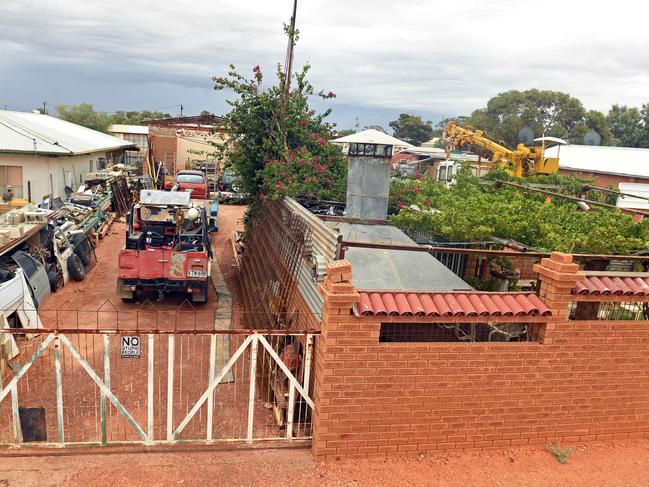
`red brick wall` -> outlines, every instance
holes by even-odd
[[[397,163],[411,162],[416,161],[420,158],[417,155],[403,152],[405,153],[401,153],[393,154],[391,161],[392,166],[395,167]]]
[[[173,174],[173,161],[177,151],[177,138],[174,130],[152,126],[151,125],[149,138],[153,147],[153,157],[156,162],[161,161],[165,163],[170,174]]]
[[[595,186],[605,187],[612,186],[617,189],[619,182],[628,182],[649,184],[649,179],[645,178],[626,176],[622,176],[589,172],[585,171],[575,171],[563,169],[559,171],[562,174],[574,176],[582,178],[591,178],[595,179]]]
[[[380,321],[431,322],[430,318],[408,317],[359,318],[349,313],[351,304],[359,298],[353,293],[324,285],[325,307],[316,363],[314,435],[313,448],[317,459],[356,456],[380,456],[445,449],[475,448],[649,437],[649,358],[646,352],[649,341],[649,327],[646,322],[564,321],[568,302],[574,298],[564,291],[574,286],[577,268],[566,256],[554,255],[536,268],[542,279],[540,295],[557,316],[541,326],[539,343],[379,343]]]

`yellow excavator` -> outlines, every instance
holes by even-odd
[[[549,158],[544,155],[545,150],[556,145],[563,145],[567,143],[561,139],[553,137],[543,137],[532,140],[535,145],[529,147],[521,143],[513,150],[491,140],[484,136],[484,131],[465,128],[450,121],[445,128],[444,135],[448,142],[447,147],[447,153],[456,148],[462,148],[467,149],[485,158],[494,164],[506,168],[511,175],[521,177],[537,174],[553,174],[558,172],[559,158],[555,157]]]

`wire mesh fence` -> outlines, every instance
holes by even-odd
[[[644,321],[649,320],[649,302],[597,301],[580,301],[570,303],[568,309],[568,318],[571,320],[595,320]]]
[[[539,335],[538,328],[541,324],[533,323],[403,323],[381,323],[379,338],[379,342],[395,342],[406,343],[429,342],[465,343],[486,342],[523,342],[536,341]]]

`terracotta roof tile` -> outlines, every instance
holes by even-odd
[[[578,282],[572,292],[573,294],[586,295],[605,295],[628,296],[649,296],[649,278],[630,277],[618,276],[586,276],[582,281]]]
[[[359,316],[452,316],[456,317],[467,316],[482,316],[486,317],[505,316],[551,316],[551,311],[534,293],[492,293],[478,292],[416,293],[382,292],[360,291],[360,302],[354,305],[354,313]]]

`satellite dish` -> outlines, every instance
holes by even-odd
[[[534,139],[534,135],[533,131],[529,127],[525,126],[519,130],[518,134],[518,138],[519,142],[526,145],[530,145]]]
[[[593,130],[590,130],[584,135],[583,140],[584,145],[599,146],[601,142],[601,137],[599,133]]]

